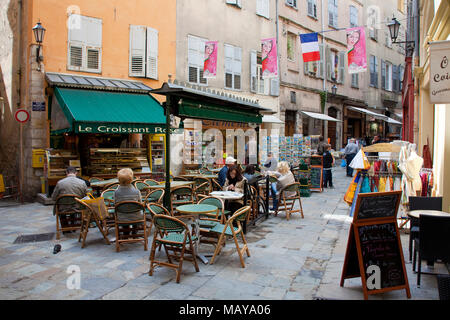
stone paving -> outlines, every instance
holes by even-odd
[[[60,240],[20,244],[12,244],[19,235],[55,232],[55,220],[51,208],[37,203],[0,207],[0,299],[191,299],[200,300],[221,299],[242,300],[255,299],[259,300],[300,299],[363,299],[360,278],[346,280],[344,288],[339,286],[351,218],[348,217],[349,207],[342,199],[350,181],[345,175],[345,168],[335,167],[333,173],[336,189],[327,189],[322,193],[313,193],[311,197],[302,199],[305,218],[295,213],[288,222],[283,212],[264,221],[249,229],[247,236],[251,257],[245,257],[246,267],[241,268],[233,241],[229,241],[214,265],[205,265],[199,262],[200,272],[196,273],[191,262],[184,262],[180,284],[175,283],[175,271],[167,268],[156,268],[153,276],[149,277],[149,251],[144,251],[142,244],[123,245],[120,253],[116,253],[114,245],[106,245],[97,229],[91,229],[87,238],[87,246],[82,250],[78,238],[78,233],[63,235]],[[406,263],[412,299],[438,299],[437,286],[435,276],[423,275],[421,288],[416,287],[416,275],[411,272],[411,263]],[[66,283],[69,276],[67,270],[70,265],[79,265],[81,272],[81,289],[68,289]],[[370,296],[369,299],[406,299],[405,290]],[[402,234],[403,249],[407,258],[408,235]],[[212,252],[213,247],[201,244],[200,252]],[[63,247],[58,254],[53,254],[53,247],[58,242]],[[163,250],[158,255],[165,255]]]

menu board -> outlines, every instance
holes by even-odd
[[[321,167],[315,166],[311,166],[310,169],[310,189],[313,191],[322,191],[323,172],[323,168]]]
[[[393,290],[405,289],[408,298],[410,298],[410,291],[405,267],[403,253],[397,223],[396,214],[400,201],[402,191],[358,194],[354,212],[354,218],[350,229],[340,286],[344,286],[344,280],[350,278],[361,277],[364,294],[364,298],[368,300],[368,295]]]

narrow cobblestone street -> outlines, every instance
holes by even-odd
[[[241,268],[234,244],[230,240],[214,265],[205,265],[199,262],[200,272],[196,273],[191,262],[184,262],[180,284],[175,283],[175,272],[167,268],[156,268],[153,277],[148,276],[149,262],[149,251],[144,251],[143,246],[138,244],[123,245],[120,253],[116,253],[114,245],[106,246],[97,228],[88,233],[86,248],[81,249],[77,233],[62,236],[60,240],[20,244],[13,244],[14,240],[21,235],[55,232],[55,221],[51,207],[36,203],[0,208],[0,299],[219,299],[243,300],[252,299],[363,299],[363,295],[360,278],[346,280],[344,289],[339,286],[351,218],[347,216],[350,208],[342,199],[351,178],[346,178],[344,168],[336,167],[333,172],[336,189],[327,189],[322,193],[313,193],[311,197],[302,199],[305,218],[295,213],[288,222],[283,213],[264,221],[249,229],[247,235],[251,256],[245,258],[246,268]],[[416,276],[411,269],[411,262],[406,263],[412,299],[439,299],[435,276],[423,275],[421,288],[416,287]],[[77,290],[67,290],[66,283],[68,277],[67,268],[72,265],[78,265],[81,270],[81,288]],[[372,296],[368,299],[406,299],[405,290],[400,290]],[[408,235],[402,233],[403,249],[407,260]],[[63,248],[58,254],[53,254],[53,246],[59,242]],[[212,252],[212,246],[200,245],[201,252]],[[158,255],[165,255],[163,250]]]

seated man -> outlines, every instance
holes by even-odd
[[[218,182],[222,188],[224,186],[227,176],[228,169],[235,165],[236,159],[235,160],[232,156],[226,158],[225,165],[219,172],[218,175]]]
[[[76,176],[77,172],[76,167],[69,166],[66,170],[67,177],[62,179],[58,181],[54,190],[52,194],[52,200],[55,201],[60,196],[66,194],[72,194],[78,196],[80,199],[85,197],[87,192],[88,188],[84,180]],[[62,205],[58,205],[58,212],[69,212],[75,209],[80,209],[78,205],[74,206],[61,204]],[[67,227],[68,225],[67,219],[66,215],[61,215],[60,217],[61,227]]]

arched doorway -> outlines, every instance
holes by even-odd
[[[328,121],[328,137],[330,140],[330,142],[332,149],[336,150],[337,132],[337,122],[333,121]],[[334,107],[330,107],[328,110],[328,114],[330,117],[337,118],[338,112],[338,110]]]

